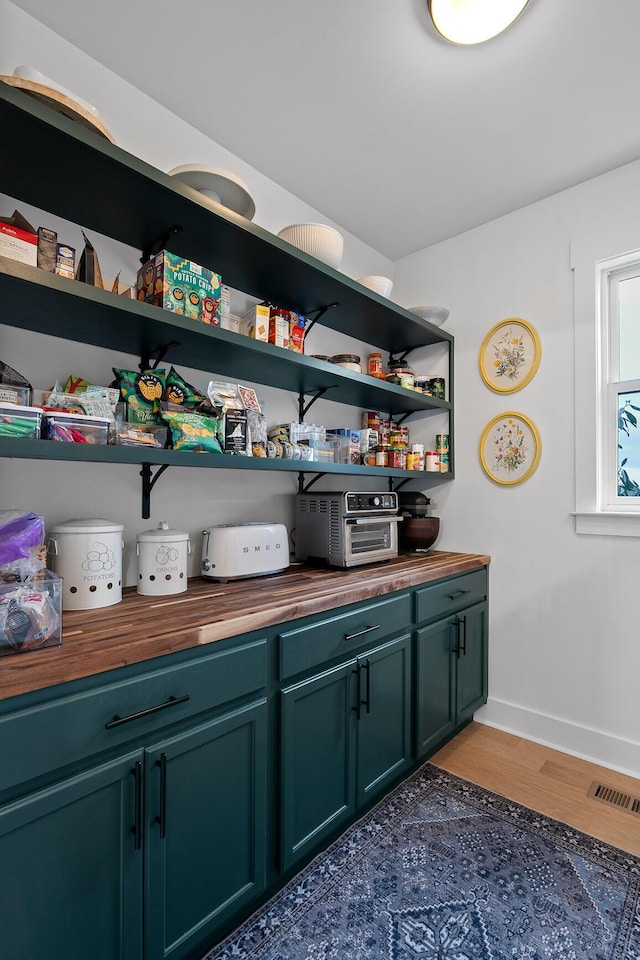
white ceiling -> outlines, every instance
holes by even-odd
[[[393,260],[640,157],[638,101],[640,94],[640,0],[531,0],[520,19],[503,36],[474,48],[455,47],[441,40],[430,25],[425,0],[133,0],[13,0],[21,8],[385,256]]]

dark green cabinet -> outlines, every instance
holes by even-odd
[[[318,846],[342,824],[346,824],[369,798],[382,792],[410,763],[410,636],[406,635],[365,652],[339,665],[284,688],[281,693],[281,866],[285,870]]]
[[[487,603],[483,601],[461,610],[457,613],[424,627],[416,632],[416,731],[417,757],[423,757],[430,753],[464,722],[472,717],[473,712],[487,700],[487,650],[488,644]]]
[[[0,954],[8,960],[63,960],[138,960],[142,955],[142,900],[143,894],[142,803],[143,753],[139,750],[0,807],[0,860],[3,876],[3,891],[0,901]]]
[[[145,955],[149,958],[180,958],[197,944],[210,941],[218,926],[263,891],[266,878],[266,699],[162,741],[146,751],[146,838]]]

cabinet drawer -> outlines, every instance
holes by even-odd
[[[485,598],[487,593],[487,571],[483,569],[438,582],[415,591],[416,619],[418,623],[448,614]]]
[[[148,671],[137,676],[16,712],[0,718],[0,791],[135,739],[146,737],[165,726],[214,708],[263,688],[266,682],[266,640],[262,639],[241,647],[216,653],[188,663]]]
[[[410,595],[406,593],[392,596],[378,602],[364,604],[356,610],[326,618],[296,630],[279,634],[280,680],[321,665],[331,660],[359,649],[365,643],[374,643],[390,633],[405,631],[411,619]]]

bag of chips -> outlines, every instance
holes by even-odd
[[[163,411],[161,415],[162,419],[168,426],[171,433],[173,449],[209,453],[222,453],[222,431],[220,419],[186,411]]]

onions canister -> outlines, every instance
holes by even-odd
[[[49,533],[47,548],[51,569],[63,579],[63,610],[82,610],[110,606],[122,600],[122,575],[123,525],[103,519],[73,519],[53,527]]]
[[[142,595],[161,596],[181,593],[187,591],[187,569],[188,557],[191,552],[189,534],[183,531],[171,530],[165,521],[161,521],[157,528],[139,533],[136,539],[137,567],[137,592]]]

